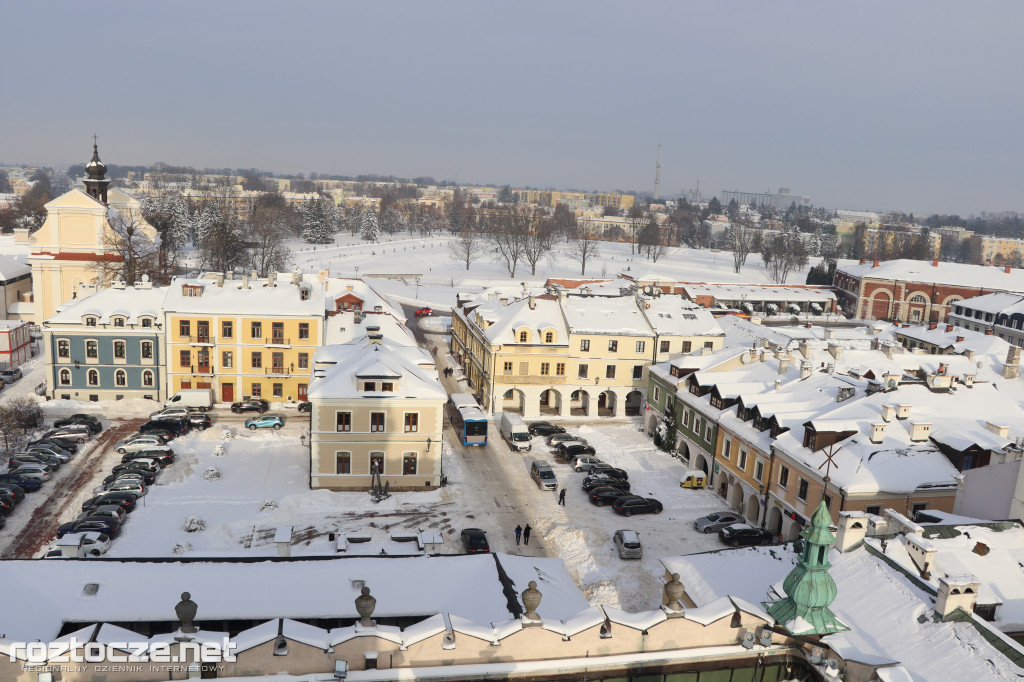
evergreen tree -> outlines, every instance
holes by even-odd
[[[376,211],[371,208],[364,210],[361,219],[360,230],[362,240],[375,242],[379,241],[381,232]]]
[[[328,199],[322,197],[304,202],[301,207],[302,237],[306,243],[319,244],[328,244],[334,242],[334,236],[338,226],[338,214],[335,205]]]

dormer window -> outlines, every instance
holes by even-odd
[[[394,382],[381,382],[381,392],[394,392]]]
[[[153,324],[153,322],[152,318],[142,318],[141,321],[141,326],[144,328],[151,328]]]
[[[87,316],[84,321],[86,326],[94,327],[97,326],[97,318],[92,316]]]
[[[554,339],[554,333],[549,331],[545,333],[545,343],[553,343]]]
[[[363,387],[363,391],[371,391],[376,392],[376,381],[365,381]]]
[[[526,331],[522,331],[520,332],[519,333],[519,343],[523,343],[527,342],[528,334]]]
[[[182,297],[199,297],[202,295],[204,286],[198,285],[182,284]]]
[[[115,317],[112,321],[114,327],[125,327],[125,318],[121,317]]]

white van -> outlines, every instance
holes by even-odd
[[[517,451],[531,450],[531,438],[528,428],[520,415],[512,413],[502,413],[500,425],[500,433],[502,437],[508,444],[510,448]]]
[[[182,389],[167,399],[164,403],[164,408],[177,407],[198,409],[196,410],[205,411],[211,409],[213,404],[213,397],[212,390],[207,388],[201,389]]]

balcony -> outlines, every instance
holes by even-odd
[[[215,374],[215,370],[213,366],[209,364],[201,364],[199,365],[195,365],[190,368],[190,373],[194,375],[200,375],[211,376]]]
[[[281,336],[275,336],[270,337],[266,339],[265,345],[269,347],[291,347],[291,339]]]
[[[282,365],[271,365],[273,366],[263,368],[266,376],[280,376],[284,377],[291,376],[292,372],[291,367],[286,367]],[[307,369],[306,373],[308,373]]]
[[[201,334],[199,335],[193,335],[186,337],[182,337],[189,345],[204,346],[212,346],[216,344],[216,340],[213,335],[205,334]]]

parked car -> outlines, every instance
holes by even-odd
[[[167,418],[165,419],[151,420],[143,424],[139,428],[139,433],[144,434],[154,432],[160,433],[163,437],[168,434],[172,437],[180,436],[188,432],[190,426],[186,418]]]
[[[545,438],[545,443],[551,447],[555,447],[562,442],[574,441],[583,444],[587,444],[587,442],[584,438],[568,433],[555,433]]]
[[[70,425],[87,425],[93,433],[98,433],[103,429],[99,419],[92,415],[81,413],[77,413],[55,421],[54,424],[55,428],[58,428]]]
[[[95,496],[82,504],[81,511],[89,511],[96,508],[112,504],[122,507],[126,512],[131,513],[136,508],[137,502],[137,496],[129,492],[106,492]]]
[[[14,483],[4,483],[0,482],[0,495],[12,499],[17,503],[24,499],[26,491],[22,486]]]
[[[130,492],[134,494],[138,497],[144,497],[147,493],[147,487],[141,481],[133,480],[116,480],[109,483],[105,484],[94,489],[94,494],[102,494],[105,492]]]
[[[61,525],[57,531],[57,539],[61,538],[65,535],[73,533],[90,532],[98,532],[104,534],[112,539],[117,537],[120,533],[120,523],[108,517],[90,517],[84,519],[69,522]]]
[[[283,427],[284,421],[282,417],[274,415],[262,415],[257,417],[252,418],[245,420],[245,427],[251,430],[255,430],[259,428],[272,428],[277,431]]]
[[[66,462],[74,457],[75,453],[60,447],[58,445],[50,443],[32,443],[25,446],[24,451],[29,452],[42,452],[63,458]]]
[[[489,545],[484,530],[477,528],[466,528],[461,533],[462,542],[467,553],[490,553]]]
[[[151,413],[149,418],[150,420],[173,419],[187,419],[190,415],[192,411],[187,408],[179,407],[174,407],[172,408],[165,408]]]
[[[599,465],[604,463],[598,458],[589,454],[577,454],[567,460],[571,467],[578,472],[589,470],[591,466]]]
[[[630,482],[618,479],[605,475],[593,475],[591,476],[586,476],[583,481],[581,486],[584,491],[590,491],[598,487],[607,486],[619,488],[624,490],[628,493],[630,489]]]
[[[565,442],[558,445],[555,450],[557,456],[567,462],[571,462],[577,456],[585,455],[596,456],[596,450],[591,446],[576,442]]]
[[[46,464],[51,466],[54,470],[64,463],[58,458],[44,453],[35,453],[16,453],[10,456],[9,461],[9,467],[14,468],[23,464]]]
[[[194,428],[200,430],[204,430],[211,427],[212,421],[210,415],[200,412],[195,412],[188,415],[187,420],[191,428]]]
[[[42,438],[30,442],[30,444],[50,444],[55,445],[66,451],[73,453],[77,453],[79,446],[77,443],[61,438]]]
[[[46,481],[50,479],[53,472],[52,468],[43,464],[23,464],[11,469],[6,473],[18,476],[22,476],[35,479],[41,481]]]
[[[543,460],[535,460],[531,466],[531,476],[539,488],[546,490],[553,490],[557,488],[557,480],[555,475],[549,464]]]
[[[93,531],[87,531],[82,533],[83,536],[82,541],[81,550],[84,555],[96,557],[104,554],[109,550],[110,544],[110,537],[106,533]],[[62,550],[54,544],[50,546],[48,551],[44,558],[62,558],[63,554]]]
[[[146,432],[137,434],[140,436],[152,436],[158,438],[161,443],[166,443],[174,439],[177,434],[159,426],[154,426],[149,428]]]
[[[146,449],[127,453],[122,456],[122,464],[141,459],[151,459],[157,461],[163,467],[167,466],[174,463],[176,458],[174,453],[170,450],[158,449]]]
[[[160,438],[151,435],[150,437],[137,437],[124,440],[115,444],[114,449],[121,454],[149,449],[173,452],[170,446],[165,445]]]
[[[77,443],[83,443],[89,439],[93,433],[89,426],[82,424],[70,424],[49,431],[44,434],[44,438],[62,438]]]
[[[312,406],[311,402],[300,402],[298,405],[298,412],[303,413],[303,412],[307,413],[311,413]]]
[[[773,533],[765,529],[753,527],[744,523],[737,523],[726,527],[719,530],[719,536],[722,541],[730,546],[735,547],[742,545],[760,545],[769,544],[773,541],[774,537]]]
[[[269,404],[266,400],[259,398],[253,398],[246,400],[232,403],[230,410],[234,413],[239,414],[245,412],[254,411],[262,414],[269,409]]]
[[[565,429],[563,427],[552,424],[549,422],[533,422],[528,425],[529,433],[533,436],[543,436],[547,437],[559,433],[565,433]]]
[[[27,493],[37,491],[41,488],[42,482],[38,479],[8,472],[9,473],[0,473],[0,485],[14,485],[22,489]]]
[[[0,496],[0,515],[5,515],[10,513],[14,509],[15,503],[11,500]]]
[[[589,491],[588,496],[592,504],[601,507],[613,504],[616,500],[629,494],[628,490],[612,486],[599,486]]]
[[[415,313],[416,316],[431,316],[433,312],[430,307],[423,307],[416,310]]]
[[[606,475],[623,481],[628,480],[628,474],[625,470],[601,463],[603,464],[591,465],[584,469],[589,475]]]
[[[81,520],[90,516],[116,518],[122,525],[125,520],[127,513],[125,509],[118,505],[111,504],[109,505],[102,505],[83,512],[78,516],[77,520]]]
[[[705,487],[707,476],[703,471],[697,470],[689,470],[683,474],[680,480],[680,487],[696,489]]]
[[[637,514],[650,513],[659,514],[663,509],[662,504],[657,500],[653,498],[645,498],[633,495],[630,495],[615,501],[612,506],[615,512],[628,517]]]
[[[116,474],[125,471],[145,471],[155,474],[159,473],[162,467],[159,463],[152,459],[145,458],[133,460],[129,462],[117,465],[112,468],[112,473]]]
[[[21,368],[8,368],[0,371],[0,377],[4,384],[11,384],[21,379],[23,375]]]
[[[115,481],[120,480],[137,480],[146,486],[152,485],[156,479],[156,472],[152,472],[140,469],[123,469],[104,478],[103,483],[104,487]]]
[[[695,520],[693,525],[697,531],[706,534],[715,532],[727,526],[737,523],[743,523],[744,519],[739,513],[730,511],[713,513]]]
[[[23,497],[19,498],[13,490],[9,488],[0,488],[0,503],[6,505],[6,510],[2,513],[7,513],[15,508],[21,501]],[[21,496],[25,495],[22,491]]]
[[[47,391],[47,382],[43,381],[37,385],[34,389],[34,394],[41,396],[45,396]]]
[[[642,559],[643,551],[638,531],[624,529],[615,531],[613,535],[613,543],[617,548],[620,559]]]

